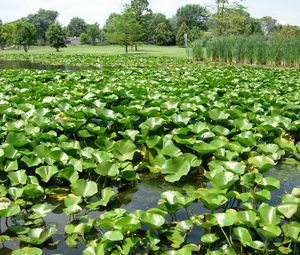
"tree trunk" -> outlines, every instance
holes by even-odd
[[[138,51],[138,47],[136,43],[135,46],[135,51]]]
[[[128,55],[128,45],[125,45],[125,54]]]
[[[25,52],[28,52],[28,48],[27,45],[23,45],[23,48]]]

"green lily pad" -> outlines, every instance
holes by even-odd
[[[58,169],[56,166],[52,165],[53,166],[42,166],[36,169],[36,173],[41,177],[42,181],[46,182],[47,183],[50,179],[53,176],[60,171]]]
[[[245,246],[249,246],[252,242],[253,241],[250,233],[249,230],[243,227],[237,227],[233,229],[234,234],[236,235],[238,239],[244,247]]]
[[[110,231],[106,232],[103,236],[103,238],[111,241],[119,241],[123,240],[124,236],[123,235],[120,231],[116,230],[114,231]]]
[[[146,224],[153,228],[158,228],[162,226],[165,222],[165,218],[159,214],[151,213],[147,213],[147,212],[143,214],[141,218],[141,221]]]
[[[206,234],[202,236],[201,237],[201,242],[208,244],[211,244],[220,239],[215,233],[210,233],[212,234]]]
[[[253,165],[254,166],[258,169],[262,171],[266,171],[267,170],[271,167],[275,165],[275,162],[270,158],[266,156],[257,156],[248,159],[248,163]]]
[[[92,181],[87,181],[83,179],[80,179],[75,182],[71,184],[71,190],[75,195],[84,197],[88,197],[92,196],[98,192],[98,188],[96,183]]]
[[[130,140],[120,140],[113,145],[112,152],[115,157],[121,161],[132,160],[135,152],[136,151],[136,147],[134,143]]]
[[[40,249],[35,247],[25,247],[23,248],[22,248],[12,251],[11,255],[42,255],[43,253],[44,252]]]

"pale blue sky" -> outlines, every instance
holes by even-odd
[[[102,26],[111,12],[121,12],[123,4],[130,3],[130,0],[46,0],[1,0],[0,15],[0,19],[4,22],[9,22],[28,15],[28,14],[37,12],[39,8],[49,9],[58,11],[60,14],[58,20],[64,25],[68,24],[68,23],[71,18],[76,16],[84,18],[89,23],[97,22]],[[248,10],[253,17],[259,18],[263,16],[271,16],[276,19],[282,24],[287,24],[287,23],[300,26],[300,0],[245,0],[242,2],[248,9]],[[215,0],[149,0],[150,6],[153,11],[165,13],[169,17],[174,15],[178,7],[182,6],[189,3],[195,4],[206,5],[210,7],[214,6]]]

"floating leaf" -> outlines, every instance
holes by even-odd
[[[35,247],[25,247],[23,248],[22,248],[12,251],[11,255],[42,255],[43,253],[44,252],[40,249]]]
[[[257,229],[258,231],[259,232],[267,238],[267,239],[272,238],[278,237],[281,233],[281,231],[280,227],[279,227],[275,225],[266,225],[262,227]]]
[[[165,221],[164,217],[159,214],[151,213],[147,213],[147,212],[143,214],[141,218],[141,221],[146,224],[153,228],[158,228],[162,226],[165,222]]]
[[[130,140],[121,140],[117,142],[116,142],[113,147],[112,150],[113,155],[118,159],[121,161],[132,160],[135,152],[136,151],[136,147],[134,143]]]
[[[170,182],[175,182],[179,180],[180,180],[181,177],[187,175],[190,170],[190,165],[188,160],[183,156],[179,156],[179,157],[172,158],[166,161],[163,165],[161,169],[161,173],[164,174],[166,174],[165,179]]]
[[[237,227],[233,229],[234,234],[236,235],[238,239],[244,247],[245,246],[249,246],[252,242],[252,238],[250,233],[248,229],[241,227]]]
[[[44,243],[54,235],[57,231],[57,229],[53,226],[52,226],[48,228],[34,228],[30,229],[27,235],[19,235],[19,239],[24,242],[29,243],[36,245],[39,245]]]
[[[36,169],[36,173],[41,177],[42,181],[46,182],[47,183],[53,175],[54,176],[59,171],[57,167],[53,165],[51,166],[42,166]]]
[[[276,225],[280,223],[280,218],[277,214],[277,212],[276,208],[265,204],[263,204],[259,207],[258,211],[260,218],[261,223],[267,225]]]
[[[202,236],[201,237],[201,242],[209,244],[211,244],[220,239],[215,233],[210,233],[212,234],[206,234]]]
[[[231,187],[235,182],[239,179],[238,176],[231,172],[221,172],[217,174],[211,179],[211,183],[214,187],[222,189]]]
[[[84,197],[88,197],[92,196],[98,192],[98,188],[96,183],[92,181],[87,181],[83,179],[80,179],[75,182],[71,184],[71,190],[75,195]]]
[[[257,168],[262,171],[266,171],[267,170],[271,167],[275,165],[275,162],[270,158],[266,156],[257,156],[248,159],[248,163],[252,164],[253,165]]]
[[[123,235],[120,231],[116,230],[114,231],[110,231],[106,232],[103,236],[103,238],[111,241],[119,241],[123,240],[124,236]]]
[[[27,180],[26,170],[21,170],[17,171],[13,171],[9,172],[7,176],[9,177],[11,185],[15,186],[17,185],[21,185],[19,184],[23,185],[26,184]]]

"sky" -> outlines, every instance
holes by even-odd
[[[96,22],[103,26],[110,13],[115,12],[121,12],[124,4],[130,3],[130,0],[47,0],[0,0],[1,3],[0,8],[0,18],[4,23],[16,20],[29,14],[35,13],[41,8],[49,10],[55,10],[59,12],[58,20],[64,25],[68,24],[71,18],[76,17],[82,17],[86,22],[91,24]],[[265,16],[271,16],[277,20],[280,24],[288,24],[300,26],[300,0],[244,0],[242,5],[246,6],[248,11],[253,17],[258,18]],[[153,12],[163,12],[168,18],[175,14],[177,9],[182,6],[188,4],[196,4],[205,5],[209,7],[213,7],[215,2],[214,0],[148,0],[151,8]]]

